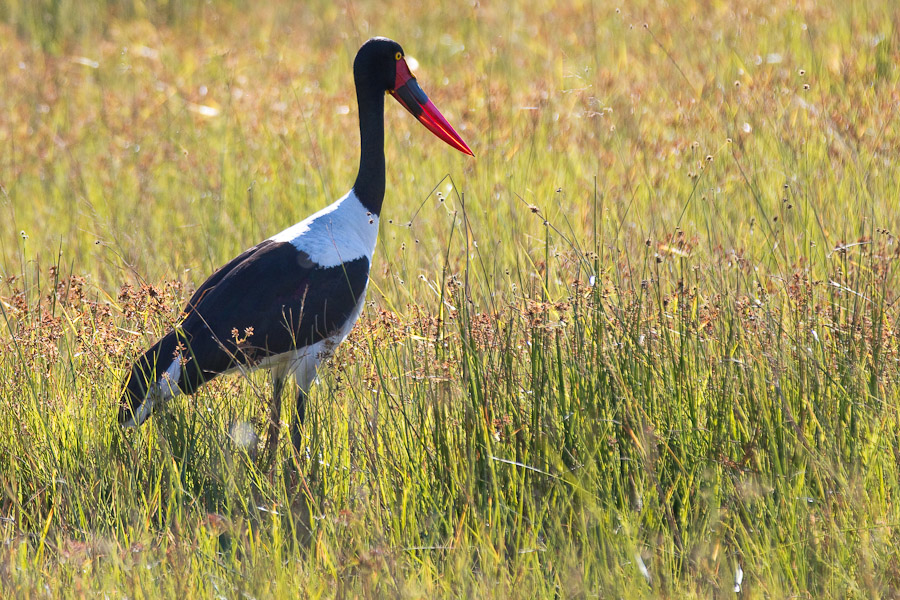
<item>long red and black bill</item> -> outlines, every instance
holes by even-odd
[[[474,153],[472,151],[421,89],[404,59],[400,58],[397,62],[397,68],[395,88],[390,92],[395,99],[433,133],[451,146],[464,153],[474,157]]]

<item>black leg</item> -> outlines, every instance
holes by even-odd
[[[266,462],[270,463],[274,458],[279,436],[279,429],[281,413],[281,398],[284,385],[284,377],[275,377],[273,380],[273,397],[271,402],[267,428],[267,437],[264,455]]]
[[[294,449],[299,453],[301,445],[301,428],[305,421],[305,415],[307,395],[303,389],[298,390],[297,403],[297,414],[291,425],[291,439]]]

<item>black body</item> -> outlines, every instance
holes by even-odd
[[[182,393],[192,393],[201,385],[221,373],[240,365],[252,367],[264,359],[310,345],[334,335],[352,314],[364,293],[368,281],[369,261],[365,256],[328,269],[320,267],[290,243],[267,240],[243,253],[213,274],[194,294],[186,306],[182,323],[159,341],[135,362],[124,392],[119,414],[119,422],[126,422],[147,395],[149,385],[159,379],[180,353],[183,365],[177,384]],[[252,335],[245,335],[246,328],[252,328]]]

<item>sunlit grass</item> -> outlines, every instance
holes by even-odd
[[[217,596],[522,597],[708,597],[735,593],[757,597],[889,597],[898,593],[898,425],[897,262],[900,45],[892,2],[803,3],[569,4],[407,3],[390,11],[374,3],[153,3],[4,2],[0,50],[0,276],[0,591],[5,595]],[[121,379],[132,358],[171,325],[191,290],[227,259],[342,195],[356,176],[358,133],[350,64],[358,46],[371,35],[391,35],[418,61],[420,84],[475,151],[476,161],[450,150],[389,101],[387,115],[388,189],[366,313],[313,392],[304,453],[296,458],[300,477],[284,477],[290,446],[283,442],[276,465],[254,460],[228,434],[248,424],[261,434],[268,388],[264,376],[223,378],[167,407],[140,430],[123,432],[114,421]]]

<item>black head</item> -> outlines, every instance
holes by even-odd
[[[401,46],[392,40],[380,37],[371,39],[364,43],[358,52],[354,62],[354,73],[361,116],[368,108],[377,107],[378,112],[383,113],[383,93],[388,92],[421,123],[435,135],[463,153],[474,156],[470,149],[420,88],[405,59],[405,55]],[[383,114],[379,114],[377,119],[383,119]],[[361,133],[365,128],[361,122]]]
[[[393,90],[395,86],[397,73],[397,64],[405,55],[401,46],[396,42],[390,39],[382,37],[377,37],[369,40],[362,45],[355,58],[353,68],[357,90],[382,94],[387,91]]]

